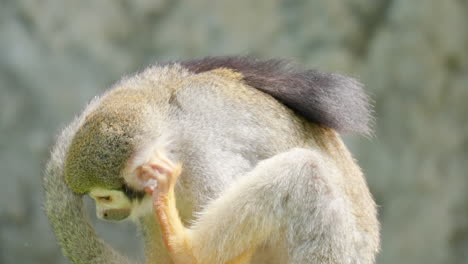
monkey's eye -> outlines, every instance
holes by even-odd
[[[112,200],[113,199],[109,196],[101,196],[96,198],[99,199],[97,200],[104,202],[111,202]]]

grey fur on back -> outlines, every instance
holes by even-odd
[[[303,70],[288,61],[277,59],[262,60],[249,57],[209,57],[179,62],[182,66],[195,73],[205,72],[218,68],[227,68],[243,74],[243,79],[248,85],[272,96],[308,120],[345,133],[361,133],[367,135],[371,133],[370,123],[372,119],[369,100],[363,90],[361,83],[354,79],[337,73],[327,73],[314,70]]]

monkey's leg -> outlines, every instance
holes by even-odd
[[[175,165],[160,153],[157,153],[153,159],[147,164],[140,168],[139,176],[141,180],[149,182],[145,189],[148,193],[152,193],[155,212],[157,218],[160,225],[163,236],[164,243],[174,263],[175,264],[190,263],[197,263],[192,255],[190,234],[185,229],[180,219],[176,206],[176,201],[174,191],[174,187],[181,170],[181,165]],[[151,180],[156,181],[156,186],[154,186],[154,181],[151,185]]]
[[[168,199],[158,199],[173,208],[174,210],[156,203],[157,211],[167,219],[161,218],[161,223],[167,226],[171,237],[182,238],[183,243],[178,240],[177,245],[188,245],[182,248],[200,264],[217,263],[228,263],[247,253],[247,264],[255,248],[264,243],[277,243],[282,240],[287,247],[288,263],[322,263],[327,264],[360,263],[373,263],[374,252],[366,249],[366,244],[358,241],[366,235],[358,232],[351,204],[342,191],[343,176],[334,163],[317,151],[302,149],[294,149],[261,162],[250,172],[242,177],[202,211],[199,218],[190,230],[184,229],[175,214],[176,210],[171,204],[175,197],[168,195]]]
[[[240,177],[238,181],[222,193],[218,198],[207,205],[191,229],[192,253],[202,263],[224,263],[243,253],[264,243],[278,244],[283,243],[286,247],[288,263],[311,263],[334,264],[356,263],[367,264],[373,263],[373,253],[365,243],[358,242],[366,236],[357,232],[356,218],[351,209],[351,203],[343,192],[344,178],[333,162],[317,151],[302,149],[294,149],[260,162],[249,174]],[[356,196],[362,195],[356,192]]]

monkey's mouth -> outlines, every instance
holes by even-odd
[[[129,217],[131,212],[131,210],[127,208],[120,208],[118,209],[109,209],[102,211],[102,212],[98,217],[103,220],[110,221],[120,221],[125,219]]]

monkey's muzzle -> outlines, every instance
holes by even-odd
[[[119,221],[127,218],[128,217],[129,217],[131,210],[129,209],[124,208],[120,209],[108,209],[103,211],[101,217],[102,219],[110,221]]]

